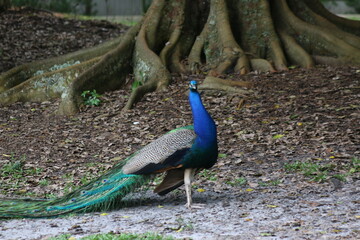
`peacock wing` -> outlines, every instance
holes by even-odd
[[[135,153],[123,167],[122,169],[125,174],[148,174],[160,172],[175,168],[180,167],[181,161],[183,157],[188,152],[192,145],[196,137],[195,133],[192,126],[188,126],[186,127],[180,128],[173,130],[154,141]]]
[[[156,187],[154,190],[154,193],[157,193],[162,196],[170,192],[184,184],[184,173],[185,169],[179,168],[175,168],[177,169],[172,169],[166,172],[166,175],[162,182],[158,185]]]

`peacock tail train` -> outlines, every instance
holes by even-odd
[[[54,217],[71,213],[79,213],[99,211],[104,211],[116,208],[121,207],[121,199],[131,192],[140,187],[145,185],[151,178],[151,174],[128,174],[124,173],[124,168],[129,163],[143,161],[148,161],[154,156],[159,157],[159,149],[163,146],[169,145],[169,141],[178,141],[184,139],[184,135],[190,138],[194,136],[192,126],[188,126],[172,130],[138,151],[116,165],[106,173],[95,180],[64,196],[54,199],[37,200],[33,199],[0,199],[0,219],[17,218],[35,218]]]
[[[23,199],[15,200],[17,199],[2,199],[0,203],[0,218],[28,218],[49,217],[62,215],[70,213],[81,212],[103,211],[114,208],[120,203],[121,199],[136,188],[141,186],[149,180],[149,177],[144,175],[124,174],[122,168],[125,162],[119,164],[113,168],[107,173],[99,178],[64,196],[56,199],[41,200]]]

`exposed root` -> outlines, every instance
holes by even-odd
[[[303,21],[294,15],[289,8],[285,0],[279,0],[274,2],[275,6],[277,10],[277,17],[282,20],[277,22],[289,32],[293,32],[293,36],[297,36],[297,41],[300,41],[307,51],[311,52],[315,54],[324,55],[329,55],[336,56],[348,62],[360,64],[360,50],[350,45],[346,42],[340,39],[334,35],[320,27],[307,23]],[[300,37],[298,37],[303,35],[308,36],[313,36],[306,39],[306,41]]]
[[[141,25],[140,23],[129,30],[124,37],[123,41],[113,50],[103,56],[101,60],[97,64],[90,68],[74,80],[66,91],[63,92],[61,97],[62,101],[59,107],[58,114],[65,115],[70,115],[74,114],[78,111],[81,104],[81,100],[80,96],[82,91],[90,89],[96,89],[100,92],[117,89],[124,85],[126,77],[130,71],[130,63],[129,59],[131,59],[135,41],[135,37]]]
[[[123,36],[120,37],[91,48],[83,50],[81,50],[61,56],[44,60],[37,61],[30,63],[21,65],[10,70],[0,75],[0,93],[5,91],[20,84],[25,81],[37,75],[45,74],[49,72],[54,71],[53,69],[62,68],[73,65],[78,62],[82,63],[93,58],[99,57],[117,46],[122,40]]]
[[[251,91],[237,88],[238,87],[245,87],[249,88],[253,86],[252,83],[243,81],[238,81],[226,80],[215,77],[209,76],[207,76],[204,81],[199,87],[200,90],[219,90],[231,93],[235,93],[243,96],[251,93]]]
[[[183,74],[187,73],[187,71],[186,67],[181,60],[181,49],[179,43],[175,48],[172,54],[171,53],[170,62],[168,67],[171,73],[172,72],[177,73],[181,73]]]
[[[290,7],[296,10],[296,14],[303,20],[307,21],[307,22],[318,26],[331,32],[331,34],[344,41],[356,48],[360,49],[360,37],[342,30],[337,26],[326,19],[326,18],[319,15],[312,11],[306,3],[301,1],[295,0],[288,0]]]
[[[251,68],[255,71],[260,72],[274,72],[276,71],[273,67],[271,63],[264,59],[252,59],[250,60],[251,64]]]
[[[314,62],[311,56],[297,43],[293,37],[289,35],[284,31],[279,30],[279,35],[281,39],[287,56],[291,63],[298,65],[305,68],[309,68],[314,66]]]
[[[303,0],[311,10],[325,18],[329,21],[334,24],[341,29],[348,32],[356,35],[360,37],[360,21],[353,20],[344,18],[339,16],[332,13],[324,7],[324,6],[320,1],[308,0]]]
[[[0,105],[6,105],[21,101],[21,102],[34,101],[43,101],[60,97],[63,93],[69,86],[73,80],[88,68],[92,66],[101,59],[98,57],[79,64],[55,71],[42,74],[31,78],[7,90],[0,94]]]
[[[133,71],[135,84],[140,86],[133,91],[123,110],[131,109],[147,92],[165,90],[171,81],[171,73],[195,73],[208,72],[208,76],[200,87],[202,89],[215,89],[244,95],[250,92],[237,87],[249,87],[248,83],[236,82],[215,77],[234,71],[243,75],[252,70],[262,72],[286,71],[288,62],[307,68],[312,67],[315,63],[338,64],[348,63],[360,65],[360,22],[345,20],[330,13],[320,5],[319,0],[258,0],[254,1],[218,0],[193,1],[189,0],[154,0],[142,22],[128,31],[125,36],[103,44],[97,47],[56,58],[23,65],[0,75],[0,104],[8,104],[18,101],[41,101],[62,96],[62,101],[59,108],[59,113],[68,115],[76,113],[82,103],[81,91],[95,89],[100,92],[121,88],[126,85],[126,76]],[[54,68],[55,65],[65,65],[62,69]],[[354,37],[353,32],[359,35]]]
[[[136,40],[134,58],[135,64],[134,68],[135,80],[143,84],[143,85],[132,92],[128,101],[123,110],[130,110],[146,93],[157,90],[162,90],[166,88],[170,82],[171,77],[169,72],[163,64],[159,56],[151,49],[155,47],[155,40],[157,24],[159,24],[159,19],[161,15],[161,11],[164,6],[165,2],[164,0],[157,0],[151,6],[146,15],[144,20],[146,24],[142,25]]]
[[[168,67],[169,65],[168,61],[169,57],[169,56],[174,49],[176,47],[179,40],[182,32],[182,28],[184,21],[184,11],[181,11],[180,16],[175,19],[175,27],[169,39],[166,43],[164,48],[161,51],[159,56],[164,66]],[[185,1],[180,2],[182,3],[181,9],[184,9],[185,5]]]
[[[207,38],[208,32],[207,34],[208,28],[208,24],[206,24],[203,29],[201,33],[196,39],[194,43],[190,53],[188,57],[189,67],[189,71],[193,73],[199,74],[200,73],[201,57],[202,52],[204,47],[206,36]]]
[[[333,57],[323,56],[314,55],[312,56],[316,64],[325,65],[338,66],[347,64],[342,59]]]
[[[231,29],[229,20],[228,11],[225,0],[211,0],[210,13],[207,24],[209,29],[209,33],[207,36],[207,41],[209,45],[207,47],[209,50],[205,52],[208,61],[213,65],[212,69],[209,73],[210,76],[217,76],[224,73],[231,67],[237,64],[236,69],[241,69],[241,73],[247,73],[250,69],[248,60],[244,52],[238,44],[235,39]],[[220,52],[215,50],[216,48],[220,48]],[[237,60],[240,58],[245,58],[240,61]]]

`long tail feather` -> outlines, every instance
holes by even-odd
[[[121,199],[136,188],[145,184],[149,180],[148,176],[129,174],[124,174],[122,170],[123,165],[133,157],[134,155],[114,167],[108,172],[97,179],[83,186],[77,190],[64,196],[59,198],[46,200],[24,199],[0,199],[0,219],[9,218],[33,218],[50,217],[62,215],[70,213],[83,212],[102,211],[112,209],[119,206]]]

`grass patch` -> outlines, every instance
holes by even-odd
[[[211,181],[215,181],[219,178],[215,175],[217,174],[211,170],[205,169],[203,170],[199,173],[199,176],[206,179],[207,180]]]
[[[97,234],[88,236],[81,238],[71,237],[71,235],[69,234],[65,234],[61,235],[51,238],[48,239],[51,240],[75,240],[79,239],[84,240],[138,240],[142,239],[151,240],[173,240],[174,238],[172,237],[159,235],[159,234],[152,233],[138,234],[132,234],[124,233],[120,234],[109,233],[105,234]]]
[[[281,180],[277,180],[279,179],[275,180],[265,181],[260,181],[259,184],[259,186],[264,187],[272,186],[276,186],[280,184],[281,182]]]
[[[309,162],[305,162],[297,161],[295,163],[289,164],[285,164],[284,168],[288,171],[294,172],[296,171],[300,171],[304,176],[309,177],[310,177],[312,181],[321,182],[322,182],[329,178],[328,171],[332,170],[336,167],[335,166],[327,164],[326,165],[322,165]]]
[[[360,21],[360,16],[349,16],[345,18],[347,18],[353,20],[355,20]]]
[[[33,167],[29,168],[25,168],[26,156],[24,155],[17,159],[14,155],[11,155],[9,162],[3,165],[0,170],[0,177],[3,178],[1,185],[2,188],[1,193],[7,194],[10,192],[14,192],[20,195],[32,195],[32,193],[28,193],[24,187],[24,186],[28,179],[38,175],[42,173],[43,169],[41,168],[37,168]]]
[[[233,180],[227,181],[226,180],[226,184],[227,184],[233,187],[238,186],[242,186],[246,184],[247,182],[247,181],[245,177],[241,177]]]
[[[294,163],[289,164],[285,164],[284,167],[286,171],[295,172],[297,171],[302,173],[305,177],[310,177],[312,181],[323,182],[331,177],[336,178],[341,181],[346,181],[346,177],[350,176],[353,174],[360,172],[360,160],[355,157],[351,159],[350,163],[343,166],[338,166],[334,164],[325,164],[315,163],[308,161],[297,161]],[[338,171],[344,172],[340,174]]]

